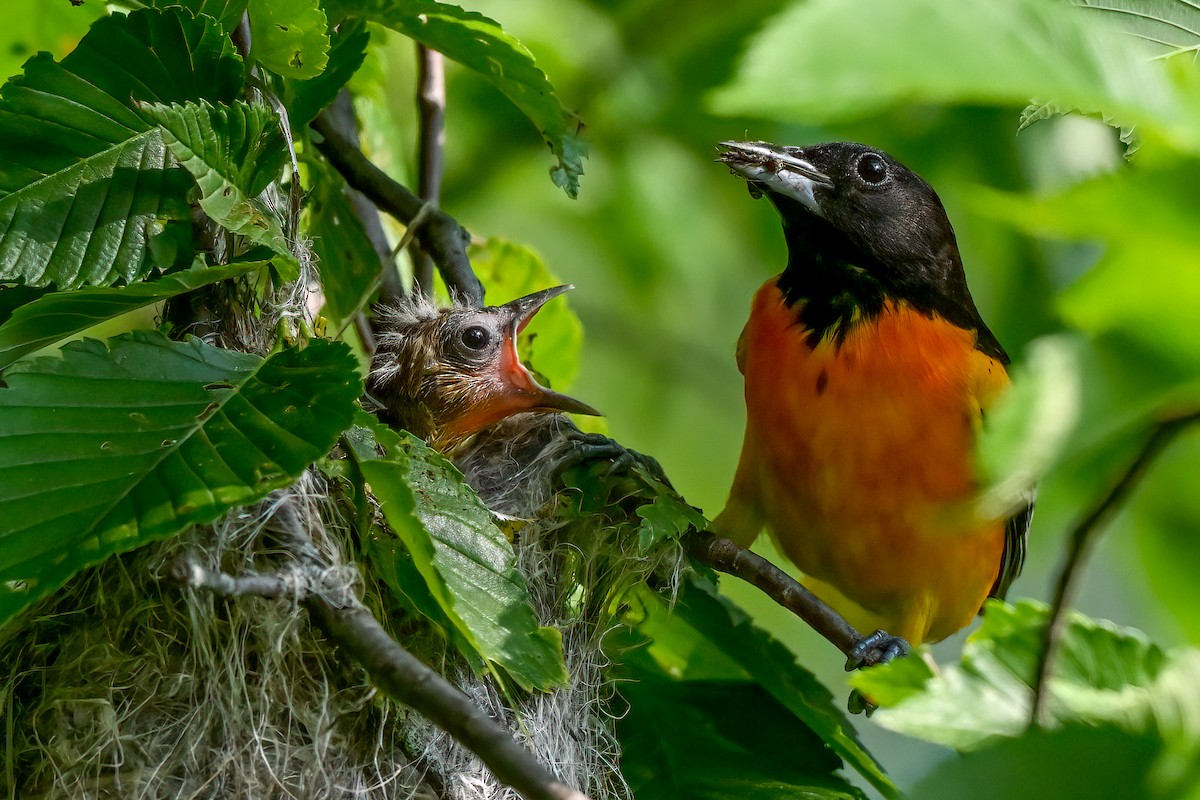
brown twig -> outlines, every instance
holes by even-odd
[[[344,592],[314,591],[302,599],[316,623],[334,643],[363,667],[375,685],[389,697],[419,712],[480,758],[500,782],[513,788],[527,800],[590,800],[586,795],[562,783],[527,750],[514,740],[510,733],[453,685],[398,644],[359,600]],[[313,543],[310,526],[320,523],[308,507],[302,507],[286,494],[281,494],[271,509],[272,521],[284,547],[303,564],[320,571],[324,564]]]
[[[864,637],[833,609],[785,572],[759,555],[740,547],[728,538],[704,531],[689,535],[686,540],[689,554],[698,561],[718,571],[733,575],[756,586],[783,607],[795,614],[849,657],[857,646],[864,641]]]
[[[444,126],[446,99],[443,55],[439,52],[418,43],[418,109],[419,117],[418,160],[418,192],[422,200],[436,208],[440,203],[445,135]],[[434,261],[419,241],[410,249],[414,266],[414,289],[432,297]]]
[[[1157,424],[1142,447],[1123,472],[1089,512],[1082,517],[1070,533],[1068,549],[1055,586],[1050,615],[1044,634],[1042,650],[1039,655],[1030,720],[1031,727],[1041,723],[1049,693],[1049,680],[1065,623],[1065,614],[1084,557],[1090,550],[1103,526],[1137,485],[1155,459],[1178,434],[1190,425],[1200,421],[1200,411],[1190,411],[1163,420]]]
[[[411,224],[427,204],[405,187],[392,179],[367,159],[360,149],[335,126],[327,111],[323,111],[310,125],[323,139],[315,145],[352,187],[360,191],[377,206],[404,224]],[[483,288],[473,271],[465,249],[470,236],[455,219],[439,209],[433,209],[427,216],[416,235],[423,249],[432,255],[446,285],[459,301],[467,305],[480,306],[483,301]]]
[[[501,782],[513,788],[528,800],[587,800],[586,795],[563,784],[544,767],[503,728],[489,717],[465,695],[395,642],[367,609],[359,604],[336,606],[324,597],[313,595],[305,601],[322,629],[344,650],[362,665],[376,685],[391,698],[417,710],[478,756]]]

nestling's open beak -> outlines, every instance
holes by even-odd
[[[820,214],[819,203],[813,194],[817,187],[828,188],[833,186],[832,179],[797,154],[802,151],[765,142],[744,142],[726,141],[718,143],[721,150],[718,160],[730,166],[731,170],[749,181],[752,193],[770,192],[789,197],[799,202],[816,214]]]
[[[576,399],[541,386],[521,363],[516,351],[516,338],[546,302],[574,288],[572,285],[560,285],[513,300],[499,308],[510,316],[511,322],[500,356],[499,371],[502,379],[525,407],[521,410],[559,411],[601,417],[601,412]]]

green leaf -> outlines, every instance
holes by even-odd
[[[531,53],[495,21],[478,13],[431,0],[327,0],[324,4],[331,21],[357,17],[376,22],[433,49],[483,75],[511,100],[537,127],[557,160],[557,165],[551,169],[552,180],[573,198],[577,195],[587,148],[579,136],[581,124],[577,117],[563,106],[546,76],[537,66]]]
[[[712,584],[693,577],[675,608],[675,615],[681,623],[690,627],[711,647],[738,665],[744,678],[755,682],[773,697],[778,703],[815,732],[826,745],[856,770],[886,798],[900,797],[899,790],[859,740],[853,727],[828,690],[807,670],[798,664],[787,648],[763,630],[753,625],[743,612],[718,593]],[[693,651],[692,659],[709,658],[698,651]]]
[[[343,23],[332,37],[328,65],[320,75],[309,80],[291,81],[287,83],[289,101],[287,105],[289,121],[293,131],[301,131],[326,107],[332,103],[342,89],[363,64],[370,36],[366,23],[360,20]]]
[[[1013,386],[987,414],[977,447],[981,473],[985,478],[985,488],[979,499],[979,516],[983,519],[1002,519],[1025,505],[1038,482],[1061,455],[1067,439],[1079,417],[1082,387],[1080,373],[1074,350],[1066,337],[1046,337],[1032,343],[1027,350],[1026,356],[1013,372]]]
[[[64,346],[61,357],[17,363],[6,374],[7,387],[0,394],[0,623],[61,586],[71,575],[107,557],[177,533],[188,526],[211,521],[233,507],[256,501],[272,490],[289,484],[349,426],[361,385],[353,355],[344,344],[314,340],[304,351],[287,350],[265,358],[213,348],[196,339],[181,344],[142,330],[103,342],[85,340]]]
[[[367,551],[384,580],[410,602],[419,597],[403,582],[411,576],[385,570],[401,557],[392,551],[399,546],[406,549],[442,614],[454,627],[450,629],[486,661],[503,667],[521,687],[544,689],[564,685],[568,677],[563,660],[561,634],[556,628],[540,627],[529,603],[526,583],[517,568],[515,552],[489,512],[451,464],[410,434],[394,431],[361,414],[358,423],[372,434],[358,431],[348,441],[352,455],[382,506],[383,512],[398,541],[370,540]]]
[[[622,745],[621,771],[637,800],[676,800],[681,797],[702,800],[777,800],[783,797],[807,800],[858,800],[865,796],[835,773],[841,762],[823,745],[820,739],[761,688],[753,683],[724,681],[671,681],[664,675],[635,675],[633,680],[621,684],[620,692],[628,703],[628,710],[618,721],[618,735]]]
[[[959,665],[944,668],[936,675],[910,658],[855,673],[850,682],[882,706],[874,718],[881,725],[906,734],[965,750],[975,749],[999,738],[1018,736],[1028,727],[1037,660],[1048,612],[1045,605],[1026,600],[1013,607],[997,601],[987,603],[982,627],[968,638]],[[1140,632],[1070,613],[1049,687],[1049,712],[1060,722],[1109,722],[1133,731],[1143,730],[1152,693],[1148,691],[1163,671],[1166,656]]]
[[[950,4],[937,0],[912,0],[900,3],[889,0],[816,0],[794,6],[770,21],[752,44],[736,76],[710,99],[718,114],[758,116],[809,125],[857,118],[916,102],[1024,106],[1033,100],[1113,115],[1124,123],[1154,122],[1190,142],[1196,142],[1189,111],[1161,64],[1150,62],[1145,51],[1098,20],[1053,0],[962,0]],[[871,20],[869,25],[847,24],[850,18]]]
[[[1074,0],[1070,3],[1093,13],[1147,45],[1160,56],[1170,56],[1189,53],[1195,54],[1200,48],[1200,7],[1187,0]]]
[[[278,178],[287,160],[286,144],[278,119],[271,110],[263,106],[237,102],[224,106],[201,104],[142,106],[143,113],[162,127],[166,144],[174,155],[194,177],[201,190],[200,205],[209,216],[223,227],[271,250],[298,270],[298,265],[276,213],[258,198],[271,182]]]
[[[1130,800],[1164,800],[1181,796],[1172,792],[1164,792],[1153,768],[1162,753],[1162,746],[1149,735],[1134,735],[1106,726],[1094,728],[1077,725],[1051,731],[1036,729],[1017,739],[1005,740],[988,749],[945,762],[913,790],[913,796],[922,800],[1010,800],[1014,798],[1037,798],[1041,800],[1092,800],[1099,798]],[[1177,790],[1188,784],[1177,784],[1173,788]]]
[[[675,491],[650,475],[643,475],[643,480],[648,492],[653,492],[653,499],[637,507],[636,513],[642,520],[638,532],[639,551],[646,553],[665,540],[679,538],[690,530],[706,530],[709,523],[703,514],[689,504]]]
[[[276,74],[292,79],[309,79],[321,74],[325,69],[329,59],[330,42],[328,32],[328,22],[318,0],[249,0],[248,9],[252,34],[252,47],[251,56]]]
[[[570,306],[567,298],[560,298],[544,306],[518,337],[518,349],[524,362],[552,388],[561,391],[569,389],[579,372],[583,338],[582,324]],[[485,243],[472,245],[468,253],[475,271],[486,290],[489,304],[497,305],[561,283],[536,252],[526,246],[490,237]]]
[[[173,167],[159,132],[135,111],[138,102],[178,102],[205,97],[228,100],[241,90],[241,63],[227,38],[211,19],[194,19],[180,9],[109,16],[98,21],[71,54],[58,63],[42,52],[27,61],[24,75],[10,80],[0,91],[0,281],[22,282],[30,286],[56,285],[61,289],[139,280],[151,271],[148,245],[170,220],[189,220],[186,198],[188,183],[184,172]]]
[[[194,16],[198,17],[203,14],[216,19],[226,33],[233,33],[247,8],[247,0],[127,0],[117,4],[134,7],[165,8],[176,6],[185,8]]]
[[[47,294],[16,309],[9,319],[0,324],[0,370],[25,355],[87,329],[101,322],[214,282],[234,278],[265,266],[269,262],[249,262],[217,267],[195,269],[170,275],[155,281],[140,283],[125,287],[90,288],[69,292],[55,292]]]
[[[321,282],[325,299],[324,314],[339,323],[347,319],[357,310],[361,309],[375,287],[382,270],[380,259],[346,197],[344,181],[334,172],[320,166],[313,166],[322,179],[315,182],[310,204],[307,230],[319,265]]]

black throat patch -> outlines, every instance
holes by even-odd
[[[886,300],[904,301],[916,311],[930,316],[937,315],[962,328],[977,332],[977,349],[1007,365],[1010,359],[978,313],[962,276],[957,252],[953,253],[955,274],[940,282],[929,277],[945,270],[925,270],[920,263],[884,264],[857,246],[841,231],[789,199],[775,195],[770,197],[780,211],[789,255],[787,266],[776,282],[788,306],[796,309],[797,322],[808,331],[806,340],[811,348],[828,336],[838,346],[856,325],[868,322],[883,311]]]

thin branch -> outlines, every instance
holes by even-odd
[[[176,580],[198,589],[204,589],[226,598],[249,597],[275,598],[299,595],[301,590],[299,582],[278,575],[251,573],[232,575],[222,572],[209,570],[199,564],[187,559],[181,559],[172,566],[172,575]]]
[[[1050,677],[1065,624],[1065,613],[1072,595],[1084,556],[1090,551],[1096,537],[1113,514],[1138,484],[1156,458],[1179,433],[1189,426],[1200,421],[1200,411],[1191,411],[1164,420],[1157,424],[1140,450],[1124,471],[1090,511],[1084,515],[1071,531],[1067,552],[1056,583],[1049,619],[1044,633],[1043,644],[1039,657],[1030,722],[1031,726],[1040,724],[1048,701]]]
[[[759,555],[740,547],[728,538],[705,531],[689,535],[686,540],[689,554],[698,561],[718,571],[733,575],[756,586],[779,604],[799,617],[846,655],[850,657],[855,648],[864,641],[864,637],[833,609],[785,572]]]
[[[418,145],[418,157],[419,167],[418,190],[421,198],[436,208],[440,204],[445,136],[444,125],[446,99],[443,55],[439,52],[418,43],[418,107],[420,126]],[[431,297],[433,292],[433,259],[419,244],[411,249],[414,268],[415,290]]]
[[[319,591],[303,598],[309,612],[328,637],[363,667],[375,685],[389,697],[419,712],[480,758],[500,782],[513,788],[527,800],[590,800],[586,795],[562,783],[527,750],[514,740],[509,732],[448,681],[398,644],[384,629],[369,610],[351,595],[334,599]],[[270,511],[283,545],[303,564],[320,568],[322,560],[314,546],[310,530],[318,521],[288,495],[282,494]]]
[[[563,784],[544,767],[503,728],[488,716],[464,694],[394,641],[365,607],[357,603],[340,607],[315,594],[305,602],[318,623],[331,639],[362,665],[376,685],[391,698],[417,710],[478,756],[501,782],[513,788],[528,800],[587,800],[586,795]]]
[[[352,187],[360,191],[380,208],[407,226],[417,217],[425,203],[405,187],[392,179],[367,159],[354,143],[339,131],[325,110],[310,125],[323,139],[315,144]],[[441,210],[433,210],[416,235],[421,246],[432,255],[446,284],[457,299],[467,305],[480,306],[483,301],[483,289],[471,266],[465,250],[470,236],[455,219]]]

